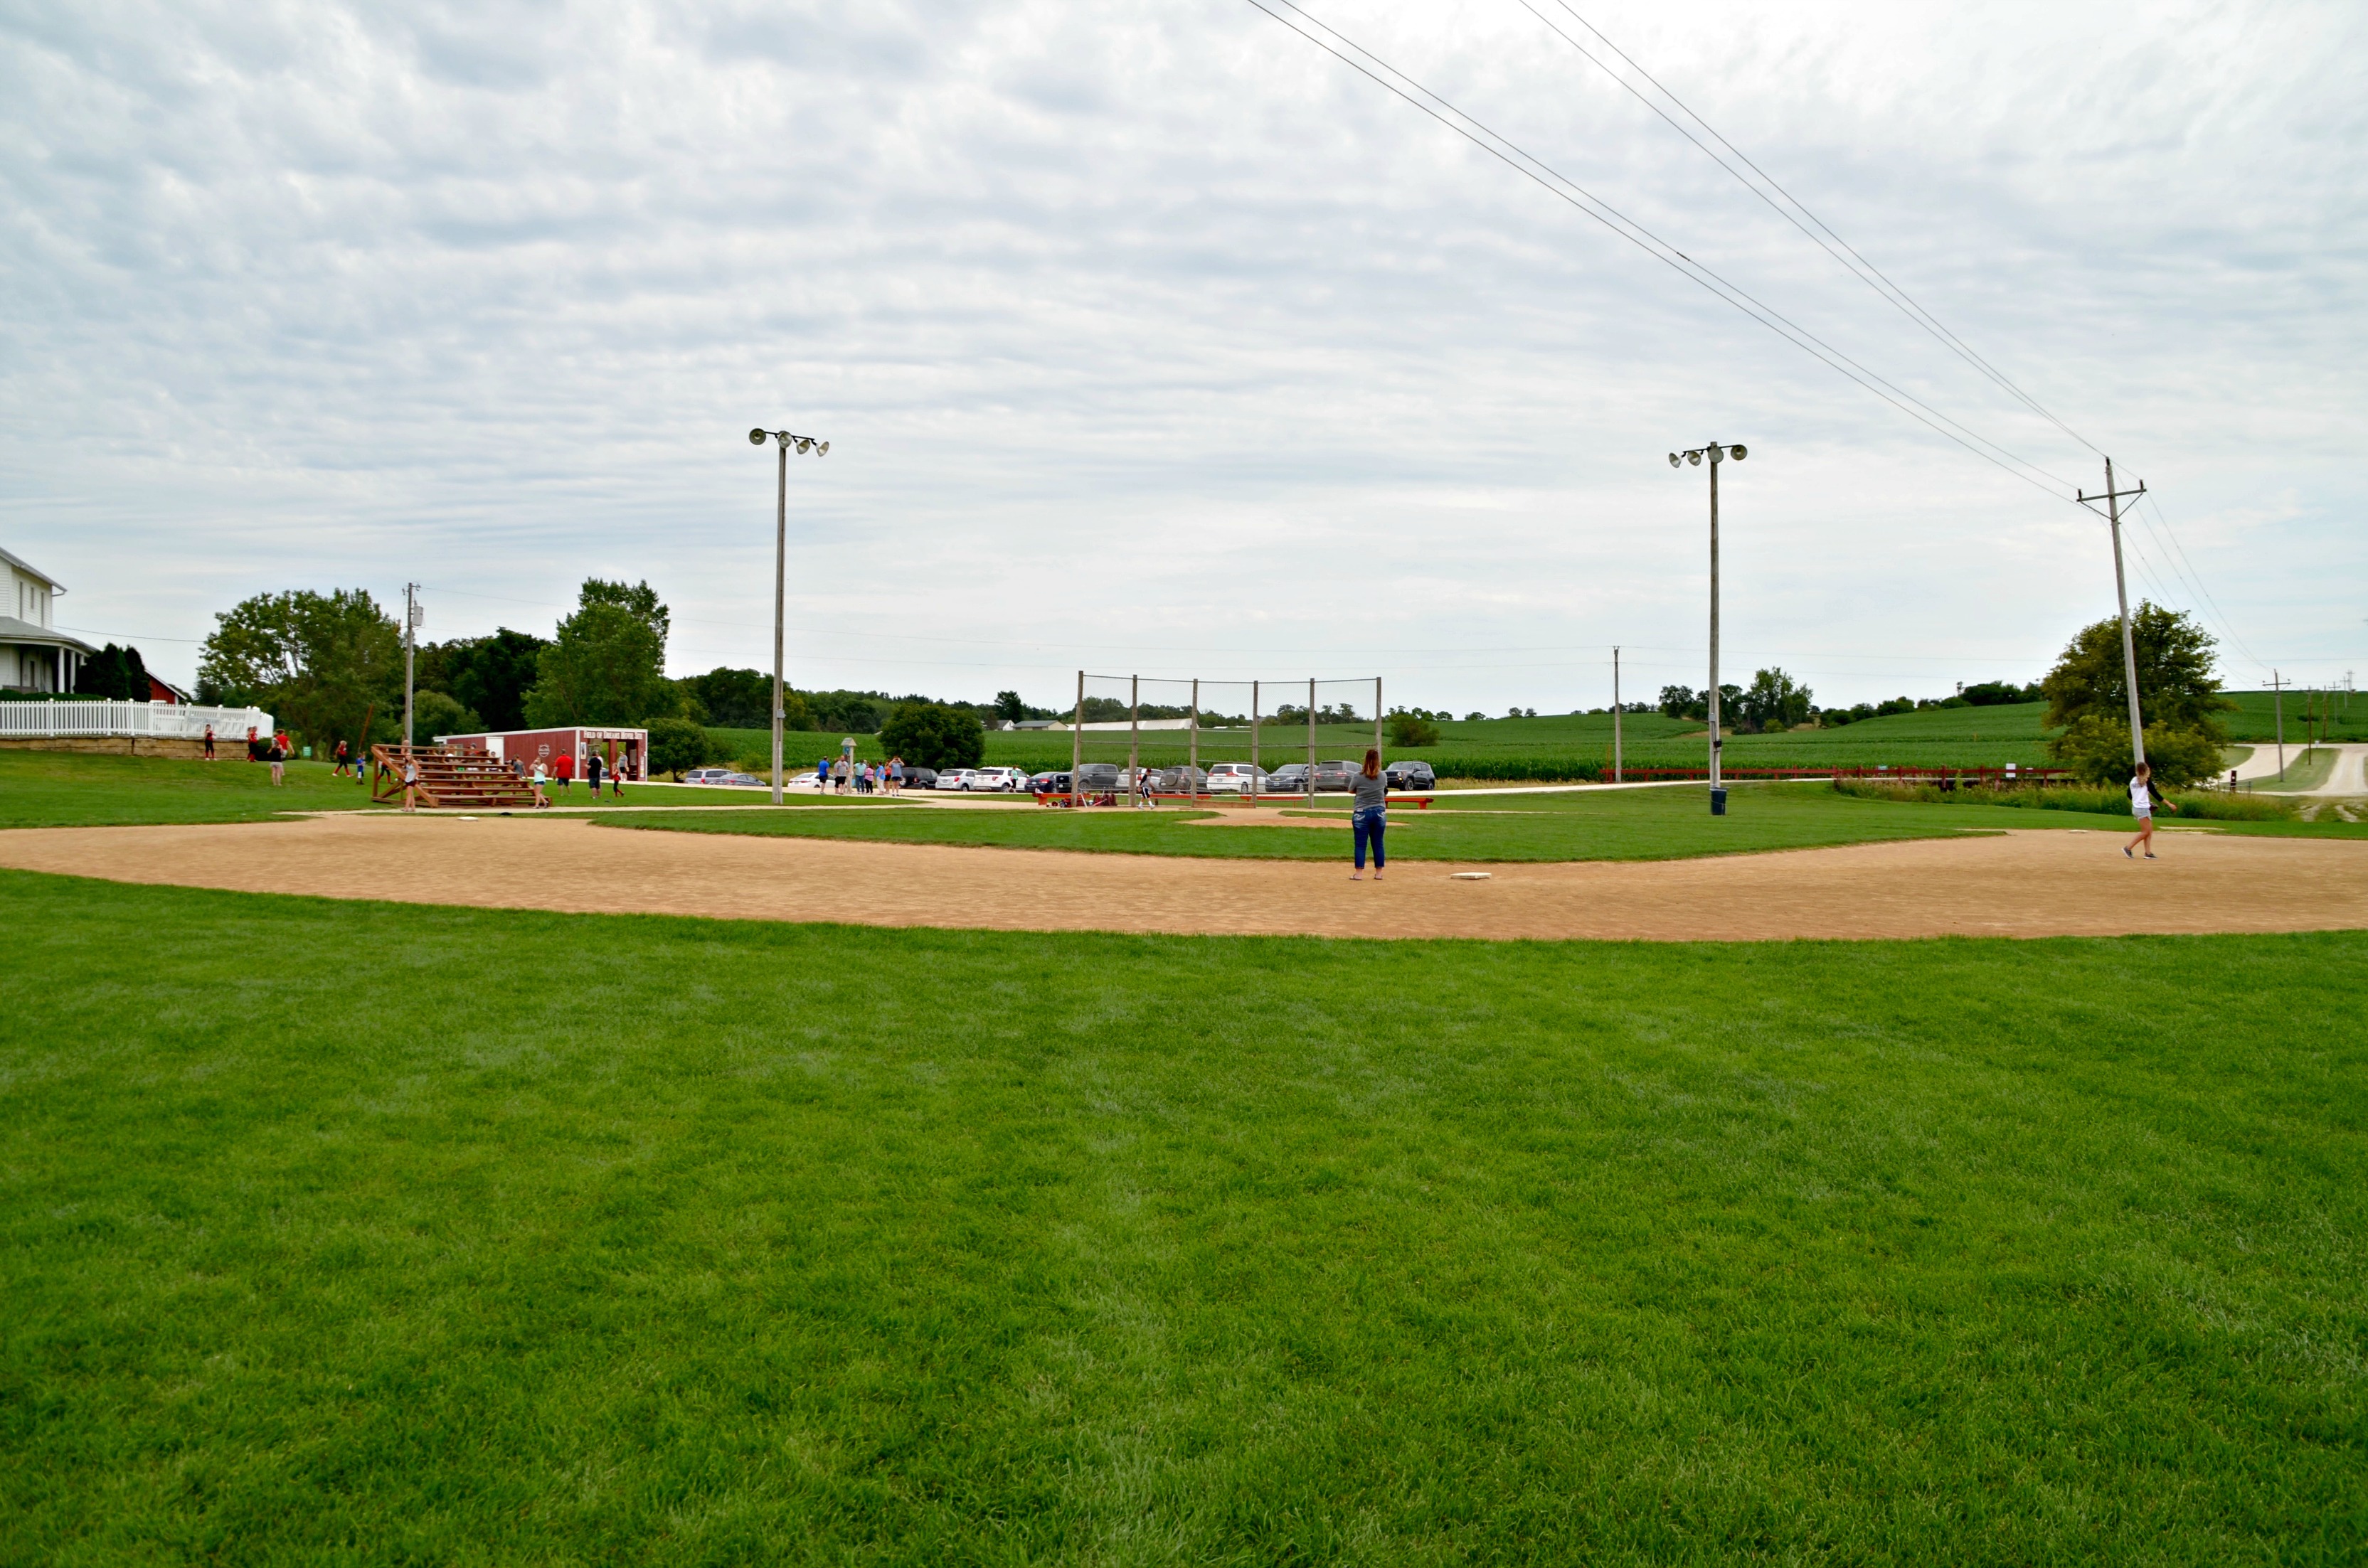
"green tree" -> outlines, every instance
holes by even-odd
[[[363,740],[362,728],[371,710],[387,717],[399,706],[403,666],[400,634],[394,619],[378,608],[366,591],[355,588],[324,595],[305,590],[256,596],[216,616],[217,627],[201,646],[199,674],[202,690],[225,701],[267,708],[281,726],[302,738],[324,744],[341,738]]]
[[[1028,707],[1016,690],[1002,690],[996,695],[994,707],[996,716],[1008,722],[1016,722],[1030,717]]]
[[[719,667],[701,676],[687,676],[677,683],[706,715],[705,722],[722,728],[770,729],[771,675],[753,669]],[[806,699],[785,685],[783,690],[784,729],[811,730],[816,727]]]
[[[2234,709],[2214,673],[2215,640],[2188,615],[2144,601],[2130,618],[2146,749],[2157,782],[2167,789],[2216,774],[2228,735],[2218,715]],[[2110,617],[2080,629],[2040,687],[2049,704],[2044,723],[2062,732],[2050,741],[2051,756],[2086,781],[2126,783],[2135,769],[2129,744],[2127,687],[2119,618]]]
[[[1429,747],[1440,744],[1440,733],[1436,725],[1427,719],[1409,713],[1401,712],[1391,715],[1387,727],[1388,744],[1395,749]]]
[[[538,657],[549,642],[531,634],[503,628],[488,636],[423,645],[417,650],[416,686],[450,694],[457,701],[481,716],[480,727],[499,731],[525,728],[524,696],[536,678]]]
[[[442,691],[414,689],[412,743],[417,746],[432,744],[437,735],[476,733],[486,728],[479,715]]]
[[[74,690],[76,695],[119,700],[147,701],[150,697],[149,679],[139,650],[129,646],[120,647],[110,642],[84,664],[76,675]]]
[[[1746,725],[1762,730],[1807,722],[1814,694],[1779,667],[1756,671],[1752,685],[1741,693],[1734,716]],[[1727,716],[1723,703],[1722,720]]]
[[[981,722],[972,711],[939,702],[899,702],[879,733],[883,751],[914,765],[938,769],[980,766],[984,756],[985,734]]]
[[[644,583],[628,590],[623,585],[588,578],[583,585],[578,610],[559,623],[556,639],[538,654],[536,681],[525,697],[525,719],[530,728],[578,724],[639,724],[651,718],[675,716],[681,696],[663,674],[668,612]]]
[[[720,760],[722,748],[702,726],[684,718],[659,718],[649,721],[649,766],[652,771],[670,773],[678,780],[683,772]]]

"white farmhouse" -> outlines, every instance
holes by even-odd
[[[8,599],[0,605],[0,687],[38,692],[71,692],[80,666],[95,650],[91,646],[53,629],[53,600],[64,591],[57,583],[6,550],[0,548],[0,562],[6,562]]]

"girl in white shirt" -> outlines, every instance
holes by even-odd
[[[2176,804],[2161,798],[2152,788],[2150,765],[2139,763],[2130,785],[2131,808],[2138,826],[2138,833],[2123,848],[2124,858],[2136,858],[2133,851],[2140,846],[2144,846],[2146,858],[2157,858],[2151,847],[2154,805],[2159,800],[2165,809],[2176,812]]]

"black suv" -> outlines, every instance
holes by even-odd
[[[1436,778],[1430,764],[1418,758],[1389,763],[1383,773],[1390,789],[1404,790],[1424,790],[1435,789]]]
[[[1075,793],[1090,795],[1117,793],[1124,787],[1121,769],[1112,763],[1087,763],[1076,768]]]

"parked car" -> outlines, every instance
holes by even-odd
[[[966,789],[1002,792],[1015,792],[1028,786],[1029,778],[1024,770],[1016,767],[996,766],[973,770]]]
[[[904,787],[914,789],[934,789],[939,776],[936,770],[909,764],[905,767]]]
[[[728,782],[734,770],[723,767],[702,767],[690,770],[681,775],[681,782],[692,784],[723,784]]]
[[[1428,790],[1436,788],[1436,778],[1431,764],[1417,759],[1391,763],[1384,769],[1385,779],[1390,789],[1404,790]]]
[[[939,771],[931,788],[939,790],[966,790],[971,788],[970,781],[974,770],[964,768],[952,768]]]
[[[1030,781],[1031,791],[1039,796],[1067,794],[1072,792],[1071,775],[1065,770],[1039,772]]]
[[[1242,762],[1215,763],[1209,770],[1205,789],[1212,793],[1255,793],[1267,787],[1268,770]]]
[[[1301,793],[1306,790],[1307,765],[1301,763],[1292,763],[1276,769],[1269,775],[1265,787],[1269,792],[1284,793]]]
[[[767,781],[744,772],[732,772],[723,778],[713,781],[725,785],[738,787],[764,787]]]
[[[1207,793],[1208,790],[1208,773],[1188,763],[1152,773],[1152,788],[1162,793],[1178,794]]]
[[[1361,764],[1342,760],[1320,761],[1315,765],[1314,789],[1315,792],[1349,792],[1354,789],[1353,780],[1361,769]]]
[[[1103,763],[1087,763],[1076,768],[1076,792],[1087,794],[1105,794],[1123,790],[1124,784],[1121,769],[1114,765]]]

